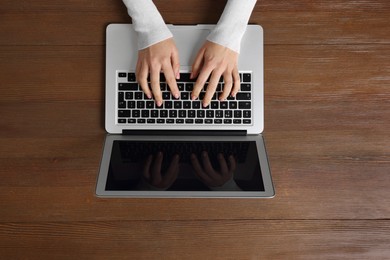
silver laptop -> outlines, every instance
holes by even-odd
[[[180,59],[180,78],[177,82],[181,95],[179,99],[172,97],[162,75],[160,79],[164,105],[156,107],[155,102],[144,95],[136,80],[135,73],[137,58],[137,35],[130,24],[109,24],[106,33],[106,94],[105,125],[107,133],[97,182],[96,193],[99,197],[220,197],[270,198],[275,194],[262,132],[264,123],[263,80],[263,29],[258,25],[249,25],[242,40],[238,66],[241,80],[241,89],[235,98],[229,97],[225,102],[217,99],[219,93],[223,88],[223,79],[220,80],[216,93],[208,107],[204,109],[201,104],[202,92],[199,100],[191,101],[190,96],[194,82],[188,77],[195,57],[214,25],[206,25],[182,26],[168,25],[174,36]]]

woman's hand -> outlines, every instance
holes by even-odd
[[[161,106],[163,101],[160,86],[160,73],[162,71],[168,84],[172,94],[175,98],[179,98],[180,96],[176,81],[179,77],[180,64],[179,59],[178,51],[172,37],[168,39],[155,44],[138,52],[138,60],[136,70],[136,78],[142,89],[148,98],[154,97],[157,106]],[[148,76],[150,73],[150,80],[151,86],[148,85]]]
[[[206,41],[205,43],[198,53],[192,68],[191,78],[197,78],[192,94],[191,99],[193,100],[197,99],[207,80],[209,79],[209,81],[205,95],[203,99],[203,106],[207,108],[217,88],[221,76],[223,76],[224,83],[223,92],[219,95],[218,99],[222,101],[226,99],[230,94],[234,97],[240,89],[240,79],[238,71],[238,53],[226,47],[209,41]]]

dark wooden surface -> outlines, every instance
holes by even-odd
[[[249,22],[263,25],[265,32],[265,135],[276,192],[275,199],[99,199],[94,194],[104,137],[104,82],[105,26],[111,22],[126,23],[131,22],[121,1],[97,0],[93,1],[3,0],[0,9],[0,259],[157,259],[166,258],[189,259],[390,259],[390,12],[390,2],[386,0],[362,1],[259,1]],[[172,1],[155,1],[167,23],[182,24],[215,23],[224,7],[224,1]]]

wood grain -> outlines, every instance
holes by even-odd
[[[103,199],[95,196],[96,179],[104,142],[105,28],[109,23],[131,23],[122,1],[95,0],[49,1],[4,0],[0,6],[0,259],[201,259],[386,259],[390,254],[390,131],[390,2],[386,0],[331,1],[258,1],[249,22],[262,25],[265,33],[265,129],[264,133],[276,192],[276,198],[263,200],[249,199]],[[179,24],[216,23],[226,1],[205,1],[154,0],[167,23]]]

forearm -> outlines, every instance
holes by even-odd
[[[210,41],[224,46],[229,48],[238,53],[239,53],[241,40],[244,34],[250,17],[253,9],[256,3],[256,0],[228,0],[224,10],[214,30],[210,34],[207,38]]]
[[[162,17],[158,11],[152,0],[123,0],[123,2],[126,6],[129,14],[132,19],[133,24],[134,28],[137,33],[138,37],[138,48],[143,49],[148,47],[154,44],[169,38],[172,37],[172,33],[169,30],[164,21]]]

